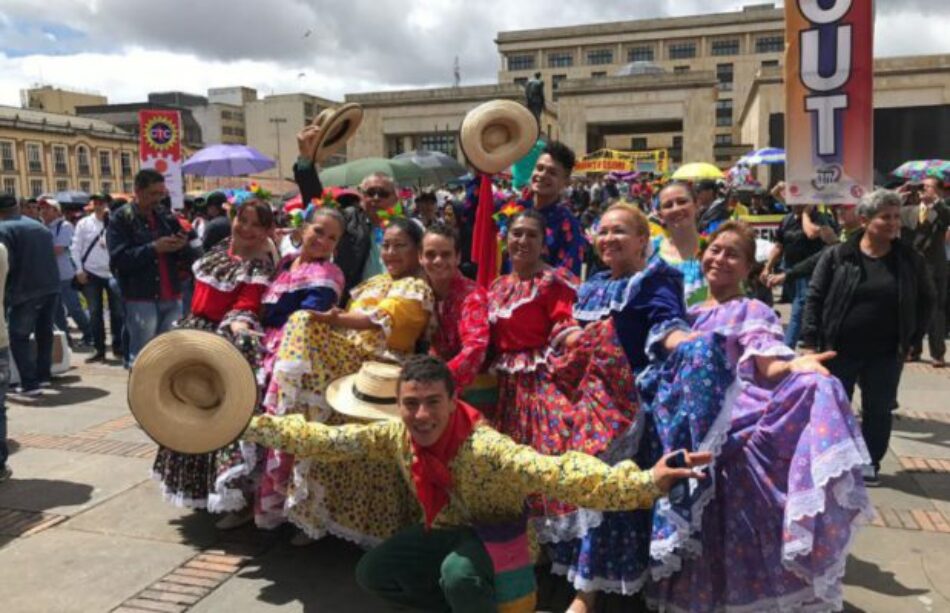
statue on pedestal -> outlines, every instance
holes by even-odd
[[[540,126],[540,117],[545,105],[544,83],[540,72],[536,72],[533,78],[528,81],[525,85],[525,106],[533,113]]]

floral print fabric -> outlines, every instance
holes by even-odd
[[[448,296],[443,300],[437,300],[435,304],[436,317],[438,325],[432,339],[433,353],[445,360],[454,378],[457,389],[463,390],[474,382],[485,360],[489,344],[490,330],[488,320],[488,296],[486,291],[475,282],[457,273],[451,284]]]

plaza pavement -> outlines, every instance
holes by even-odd
[[[126,404],[126,372],[116,364],[85,366],[82,353],[74,355],[74,368],[41,398],[22,402],[7,398],[13,479],[0,485],[0,609],[5,613],[36,612],[153,612],[370,611],[387,610],[383,604],[358,590],[351,572],[361,552],[347,543],[330,538],[302,548],[289,545],[289,529],[266,534],[250,528],[218,533],[207,513],[182,511],[163,503],[149,472],[155,447],[130,418]],[[860,531],[848,561],[845,585],[846,611],[901,612],[950,612],[950,369],[938,371],[925,364],[912,364],[905,369],[891,449],[883,466],[882,487],[870,491],[877,512],[874,522]],[[630,611],[635,607],[628,601],[606,601],[603,610]]]

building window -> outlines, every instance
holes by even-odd
[[[734,69],[733,64],[730,63],[726,64],[716,64],[716,73],[720,91],[732,91],[734,79]]]
[[[654,61],[654,49],[651,47],[634,47],[627,50],[627,60],[630,62],[643,61],[647,61],[651,62]]]
[[[15,171],[16,168],[13,143],[4,141],[5,142],[0,142],[0,168],[4,171]]]
[[[683,137],[680,135],[672,137],[672,145],[670,151],[670,156],[673,162],[679,163],[682,162],[682,157]]]
[[[84,180],[79,182],[79,190],[88,193],[92,192],[91,191],[91,182],[87,180]]]
[[[731,126],[733,119],[733,100],[718,100],[716,103],[716,126]]]
[[[222,110],[220,116],[222,120],[231,120],[232,118],[232,114],[230,111],[226,110]]]
[[[680,42],[678,43],[670,43],[668,47],[668,55],[669,59],[687,59],[696,57],[696,42]]]
[[[457,153],[456,138],[455,134],[449,133],[442,133],[440,134],[434,134],[424,135],[420,137],[420,148],[424,150],[441,152],[454,158],[457,157]]]
[[[304,114],[308,122],[314,115],[314,106],[312,102],[304,102]],[[278,126],[279,128],[279,123]]]
[[[723,39],[713,41],[711,47],[711,54],[714,56],[724,56],[737,55],[739,54],[740,46],[739,39]]]
[[[683,66],[675,66],[674,69],[674,73],[678,74],[690,72],[690,67],[686,65],[681,65]]]
[[[535,68],[535,56],[532,54],[521,54],[515,55],[508,56],[508,71],[527,70],[531,70]]]
[[[11,177],[4,177],[2,183],[2,188],[4,193],[8,195],[16,195],[16,179]]]
[[[733,143],[731,134],[715,134],[715,145],[720,146],[731,146]]]
[[[779,61],[777,60],[765,60],[761,62],[761,66],[762,68],[771,67],[778,67],[779,65]]]
[[[112,182],[110,181],[102,181],[101,184],[101,191],[104,193],[108,194],[112,192]]]
[[[637,151],[646,150],[647,148],[647,137],[633,137],[631,140],[631,150]]]
[[[122,176],[126,177],[132,175],[132,157],[130,152],[121,152],[120,155],[121,170]]]
[[[68,190],[68,181],[64,179],[58,179],[55,183],[55,188],[57,192],[66,191]]]
[[[553,52],[548,55],[548,66],[552,68],[563,67],[569,67],[573,65],[573,54],[569,52]]]
[[[557,91],[559,84],[563,81],[567,79],[567,75],[563,74],[559,74],[557,75],[553,75],[552,80],[552,89]]]
[[[30,196],[35,198],[40,196],[44,191],[44,183],[42,179],[30,179]]]
[[[112,176],[112,158],[111,151],[103,150],[98,151],[100,171],[100,176]]]
[[[240,122],[244,122],[244,116],[242,112],[238,111],[234,111],[232,116],[234,120]]]
[[[84,146],[77,146],[76,150],[78,174],[83,175],[91,175],[89,150]],[[81,190],[85,192],[89,190]]]
[[[604,71],[596,71],[591,73],[591,77],[594,78],[605,78],[608,74]]]
[[[234,136],[239,137],[244,137],[245,135],[245,130],[242,128],[234,128],[233,130]]]
[[[54,145],[52,149],[53,156],[54,170],[55,174],[68,174],[68,168],[66,150],[66,146]]]
[[[527,83],[528,79],[524,77],[518,77],[520,78],[515,78],[513,82],[517,85],[521,87],[525,87]]]
[[[613,51],[609,49],[599,49],[590,51],[587,54],[587,63],[590,65],[598,65],[613,64]]]
[[[41,145],[33,143],[28,143],[26,146],[27,159],[29,172],[34,173],[38,173],[42,172],[42,150]]]
[[[780,35],[774,36],[766,36],[758,38],[755,42],[755,53],[769,53],[784,52],[785,48],[785,43],[784,36]]]

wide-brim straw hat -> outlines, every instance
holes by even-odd
[[[460,129],[460,143],[463,151],[470,164],[483,173],[494,174],[506,169],[529,153],[534,146],[540,134],[538,122],[529,110],[521,104],[510,100],[494,100],[480,105],[466,114]]]
[[[189,454],[207,453],[226,447],[238,439],[250,422],[259,397],[252,367],[238,349],[222,336],[206,331],[181,329],[165,333],[150,341],[137,356],[130,374],[128,389],[128,402],[132,413],[145,432],[157,443],[174,451]]]
[[[373,421],[399,418],[397,396],[397,384],[401,369],[397,365],[386,363],[369,361],[363,363],[358,372],[335,380],[327,387],[326,400],[334,410],[344,415],[364,421]]]
[[[354,103],[347,103],[335,109],[325,109],[313,120],[312,125],[321,128],[321,136],[314,150],[314,162],[319,164],[335,153],[339,152],[345,147],[346,143],[356,132],[363,119],[363,110],[361,105]]]

